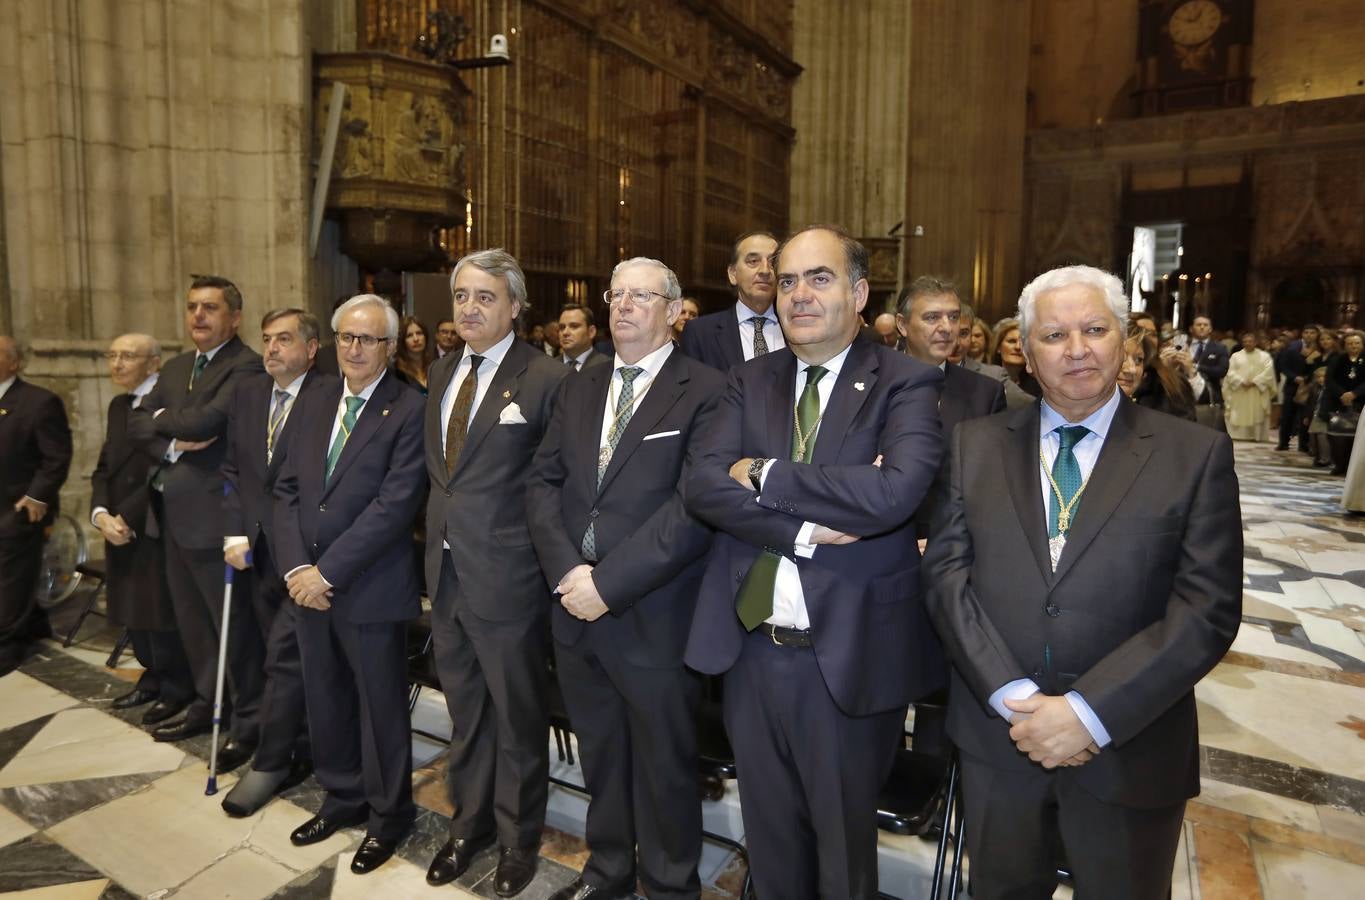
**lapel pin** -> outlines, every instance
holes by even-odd
[[[390,409],[386,408],[382,410],[382,416],[383,416],[387,417],[390,413]]]
[[[855,382],[853,386],[855,390],[860,391],[864,391],[865,387],[863,382]]]
[[[510,399],[511,395],[510,390],[505,390],[502,395],[504,399]]]
[[[5,408],[0,408],[0,416],[3,416],[8,414],[8,410]]]

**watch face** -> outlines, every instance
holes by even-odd
[[[1189,0],[1176,9],[1167,23],[1167,30],[1174,43],[1186,46],[1194,46],[1204,43],[1217,31],[1223,20],[1222,10],[1214,0]]]

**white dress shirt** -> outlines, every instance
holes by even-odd
[[[153,372],[131,392],[131,409],[139,408],[143,399],[157,383],[159,373]],[[100,513],[108,513],[108,508],[101,506],[97,506],[92,511],[90,518],[91,525],[99,528],[95,520]],[[0,398],[4,396],[4,390],[0,389]],[[6,385],[0,385],[0,388],[6,387]]]
[[[1045,528],[1052,491],[1049,475],[1058,453],[1060,439],[1056,429],[1062,426],[1080,424],[1090,431],[1072,447],[1084,484],[1093,471],[1120,402],[1125,402],[1125,395],[1116,387],[1113,394],[1105,404],[1081,422],[1073,424],[1043,400],[1040,409],[1039,441],[1042,457],[1039,461]],[[1097,745],[1104,748],[1112,739],[1098,717],[1079,692],[1073,690],[1064,695],[1070,705]],[[1014,713],[1004,706],[1004,700],[1025,699],[1040,690],[1032,678],[1022,678],[1007,683],[995,691],[988,700],[990,704],[1007,722]]]
[[[600,433],[599,447],[607,446],[611,426],[616,417],[615,406],[624,384],[621,374],[622,367],[634,366],[643,370],[632,382],[633,399],[632,414],[639,409],[640,404],[666,361],[673,351],[673,343],[671,339],[633,364],[624,362],[619,354],[615,355],[613,372],[609,387]]]
[[[779,563],[775,578],[773,608],[773,614],[766,620],[768,624],[805,630],[811,626],[798,570],[795,562],[783,555]],[[828,371],[817,383],[821,418],[824,414],[851,346],[821,365]],[[805,558],[812,557],[817,546],[809,542],[816,524],[808,521],[803,524],[795,540],[794,552]],[[808,364],[798,360],[792,403],[795,408],[805,387]],[[769,460],[764,466],[760,479],[760,486],[765,482],[775,460]],[[818,444],[819,425],[810,439]],[[782,458],[790,459],[790,451]]]
[[[4,397],[12,385],[16,382],[17,376],[11,376],[11,377],[0,383],[0,400]]]
[[[735,311],[738,322],[744,361],[752,360],[754,356],[753,342],[754,325],[748,323],[756,314],[740,300],[735,306]],[[772,352],[785,347],[785,341],[775,311],[775,302],[763,315],[765,320],[763,331],[768,351]]]
[[[290,401],[276,429],[283,429],[293,408],[303,382],[307,375],[307,370],[283,389],[290,396]],[[225,551],[235,546],[248,544],[250,540],[244,535],[234,535],[224,537],[223,547]],[[277,383],[272,384],[270,403],[267,408],[267,429],[271,414],[274,410],[275,398],[274,390],[279,389]]]

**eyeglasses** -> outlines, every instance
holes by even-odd
[[[651,302],[655,296],[668,302],[671,298],[666,295],[655,291],[642,289],[627,290],[619,289],[613,289],[603,292],[603,299],[608,305],[614,307],[618,306],[628,297],[633,305],[644,305]]]
[[[393,340],[392,338],[361,334],[355,334],[347,332],[337,332],[336,336],[338,344],[345,348],[351,347],[354,342],[358,341],[365,350],[371,350],[381,343],[387,343]]]
[[[116,361],[127,362],[133,361],[141,359],[150,358],[152,354],[126,352],[127,351],[114,352],[116,351],[107,351],[102,354],[106,360],[112,362]]]

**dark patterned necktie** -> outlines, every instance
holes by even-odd
[[[274,402],[268,425],[267,442],[267,458],[268,464],[273,457],[273,449],[276,442],[276,435],[287,414],[292,398],[288,391],[276,388],[273,393]]]
[[[764,550],[754,561],[736,595],[736,611],[745,629],[750,632],[772,616],[776,574],[782,557],[777,554]],[[797,426],[792,438],[791,459],[795,462],[809,463],[812,458],[820,414],[820,402],[817,384],[827,371],[821,366],[810,366],[806,372],[806,382],[797,405]]]
[[[1052,479],[1061,493],[1059,497],[1056,489],[1051,491],[1049,506],[1049,537],[1056,537],[1063,531],[1059,524],[1061,507],[1068,506],[1067,531],[1075,517],[1075,509],[1069,506],[1082,486],[1083,481],[1079,465],[1073,451],[1074,446],[1090,432],[1085,426],[1062,426],[1056,429],[1059,440],[1059,450],[1052,468]]]
[[[769,353],[764,332],[764,325],[767,319],[763,316],[754,316],[747,321],[753,326],[753,356],[756,357]]]
[[[478,385],[478,371],[485,358],[472,354],[469,358],[470,369],[468,374],[458,390],[447,426],[445,445],[445,460],[448,476],[452,475],[466,439]]]
[[[196,357],[188,389],[192,391],[197,381],[209,362],[209,358],[206,354],[200,353]]]
[[[597,477],[599,487],[616,448],[633,415],[634,407],[633,381],[645,370],[639,367],[624,366],[620,370],[622,385],[615,408],[611,427],[608,432],[607,443],[599,455]],[[582,540],[581,549],[583,557],[592,563],[597,561],[594,523],[590,522]]]

